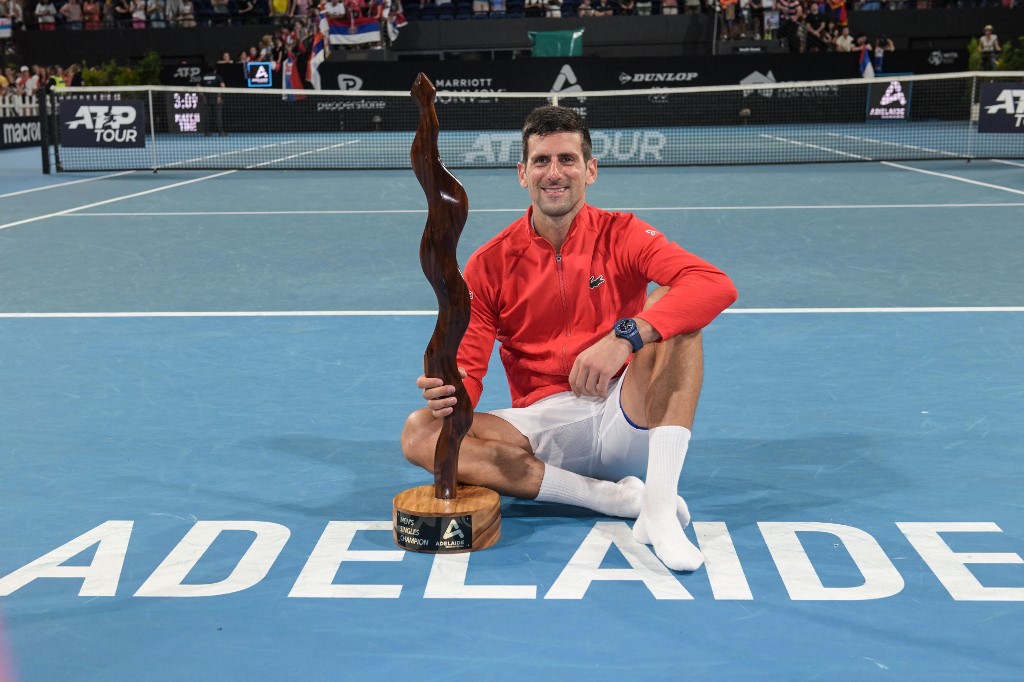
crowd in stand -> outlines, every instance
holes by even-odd
[[[334,18],[372,16],[381,13],[382,0],[242,0],[0,0],[0,17],[10,18],[13,31],[34,28],[41,30],[88,30],[110,28],[155,28],[266,23],[310,26],[323,11]]]
[[[12,66],[7,66],[0,70],[0,118],[19,116],[34,116],[37,112],[35,94],[40,90],[83,85],[80,64],[73,64],[65,68],[58,66],[44,66],[40,65],[22,66],[17,70]]]
[[[402,0],[220,0],[0,0],[0,17],[10,18],[13,29],[67,30],[123,27],[140,28],[185,27],[249,23],[310,24],[323,11],[333,18],[367,16],[380,12],[384,1],[392,5],[391,12],[403,13]],[[761,22],[762,29],[752,32],[763,33],[763,13],[775,10],[786,0],[405,0],[404,15],[413,20],[488,18],[606,16],[721,12],[726,22],[740,32]],[[824,11],[837,2],[850,10],[923,9],[965,7],[1012,7],[1024,4],[1024,0],[823,0],[819,8]],[[805,0],[801,2],[807,16],[813,3]]]

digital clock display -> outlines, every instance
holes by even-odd
[[[170,133],[198,133],[203,131],[203,105],[197,92],[173,92],[167,101],[168,127]]]
[[[173,93],[173,106],[175,110],[194,110],[198,109],[199,103],[199,98],[198,93],[193,93]]]

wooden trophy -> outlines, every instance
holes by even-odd
[[[441,162],[438,149],[439,126],[434,104],[436,89],[426,75],[419,73],[410,92],[420,111],[419,124],[410,153],[413,170],[427,197],[428,216],[420,247],[421,266],[437,297],[439,308],[437,323],[424,356],[425,376],[439,377],[456,388],[457,401],[451,414],[444,418],[435,452],[433,486],[419,486],[399,493],[393,500],[393,528],[396,545],[408,550],[430,553],[459,553],[488,548],[500,537],[500,499],[497,493],[483,487],[457,484],[457,471],[460,446],[472,423],[472,404],[457,368],[456,355],[470,320],[470,292],[458,268],[457,245],[468,215],[468,198],[463,187]]]

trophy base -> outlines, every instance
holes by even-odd
[[[406,550],[427,553],[460,553],[484,549],[496,543],[500,536],[500,496],[492,490],[478,486],[457,486],[457,498],[449,500],[436,499],[433,486],[427,485],[406,490],[395,496],[393,503],[393,530],[396,544]]]

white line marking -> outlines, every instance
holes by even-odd
[[[989,159],[990,161],[1003,164],[1020,167],[1024,167],[1024,163],[1017,162],[1003,159]]]
[[[961,177],[912,167],[883,160],[880,164],[896,168],[920,173],[959,181],[966,183],[1004,191],[1020,195],[1024,195],[1024,190],[1019,190],[1002,186]]]
[[[820,150],[839,155],[872,162],[871,158],[826,147],[814,144],[777,136],[765,134],[760,134],[761,137],[796,145]]]
[[[613,211],[745,211],[796,210],[914,209],[953,208],[1022,207],[1024,202],[981,202],[976,203],[904,204],[850,204],[816,205],[703,206],[647,207],[613,207],[606,209]],[[397,214],[426,214],[428,209],[387,209],[383,210],[301,210],[279,211],[190,211],[168,212],[103,212],[71,213],[60,216],[77,218],[86,217],[157,217],[287,215],[358,215]],[[520,208],[500,209],[471,209],[469,213],[524,213],[525,209]]]
[[[288,140],[286,141],[261,145],[225,152],[222,152],[171,163],[165,165],[159,166],[160,169],[171,168],[199,161],[228,156],[235,154],[240,154],[256,150],[289,144],[297,142],[296,140]]]
[[[864,142],[900,147],[958,158],[963,158],[963,155],[930,148],[893,142],[864,137],[845,134],[830,133],[826,133],[826,135]]]
[[[0,225],[0,230],[7,228],[69,214],[73,212],[141,196],[227,175],[237,172],[236,170],[229,170],[218,173],[175,183],[109,199],[81,206]]]
[[[102,312],[0,313],[0,319],[50,319],[73,318],[203,318],[226,317],[350,317],[373,316],[433,316],[437,314],[437,310],[348,310],[344,311],[239,311],[195,312]],[[773,308],[727,309],[725,314],[881,314],[954,313],[1024,313],[1024,306],[1004,307],[902,307],[880,308]]]
[[[110,178],[133,173],[136,172],[129,170],[106,175],[69,181],[60,183],[54,184],[2,194],[0,194],[0,198],[5,198],[45,190],[72,185]]]
[[[245,167],[248,169],[254,169],[306,155],[323,152],[335,148],[357,143],[359,140],[352,140],[298,153]]]

